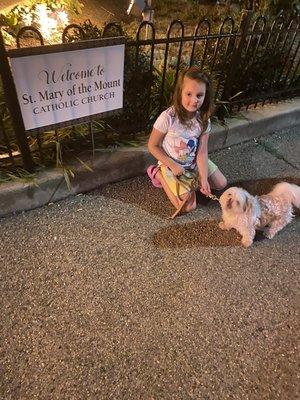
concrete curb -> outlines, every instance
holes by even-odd
[[[211,152],[250,140],[254,138],[272,133],[295,125],[300,122],[300,98],[295,98],[295,99],[276,104],[267,105],[263,107],[251,110],[240,112],[240,118],[225,119],[226,126],[218,124],[220,123],[213,124],[213,133],[210,138],[209,147],[209,152]]]
[[[62,169],[55,169],[38,173],[34,183],[6,183],[0,185],[0,216],[4,216],[9,214],[39,207],[49,203],[61,200],[76,194],[89,191],[105,184],[115,182],[144,174],[148,165],[156,161],[149,153],[145,145],[138,148],[122,149],[115,152],[105,152],[97,153],[93,159],[90,154],[80,155],[80,159],[92,168],[92,172],[79,162],[75,162],[66,166],[72,169],[75,175],[71,182],[71,191],[67,186]],[[226,124],[213,123],[213,127],[209,145],[209,153],[261,136],[294,126],[300,121],[300,99],[296,98],[274,105],[267,105],[262,108],[241,112],[240,117],[226,120]]]

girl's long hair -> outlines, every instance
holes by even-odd
[[[182,124],[188,125],[190,119],[187,112],[182,105],[182,94],[183,82],[185,77],[195,80],[199,82],[203,82],[206,86],[206,91],[204,100],[202,105],[199,110],[200,118],[199,122],[204,132],[207,128],[209,119],[213,113],[214,109],[212,84],[210,79],[208,75],[204,73],[197,67],[193,66],[188,69],[184,70],[180,75],[177,81],[173,95],[172,102],[175,112],[179,119]]]

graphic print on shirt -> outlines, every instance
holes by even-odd
[[[184,138],[176,138],[174,142],[174,144],[173,148],[176,154],[176,159],[181,163],[185,165],[189,165],[193,163],[195,159],[196,155],[198,140],[197,138],[190,138],[185,140]]]

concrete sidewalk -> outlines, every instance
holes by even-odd
[[[102,155],[109,165],[99,163],[96,176],[79,170],[76,177],[78,188],[132,176],[132,178],[101,186],[91,192],[1,219],[0,240],[1,273],[0,288],[1,313],[0,317],[1,355],[0,399],[115,400],[242,400],[293,400],[299,397],[298,373],[299,357],[299,249],[300,219],[296,218],[271,240],[257,237],[252,247],[245,249],[237,232],[218,229],[221,213],[218,202],[199,196],[196,210],[172,220],[167,218],[175,211],[162,190],[155,188],[143,171],[149,159],[147,153],[139,150],[134,157],[135,151]],[[253,193],[267,192],[274,183],[283,180],[300,184],[299,125],[215,150],[210,156],[219,166],[232,184],[239,184]],[[31,188],[24,197],[24,203],[38,199],[38,192]],[[44,191],[49,190],[50,181],[44,175]],[[110,174],[113,164],[115,175]]]
[[[281,160],[292,168],[291,176],[299,176],[299,135],[297,126],[300,122],[300,99],[296,98],[274,105],[269,105],[252,110],[239,113],[239,117],[226,120],[226,124],[214,123],[209,145],[209,152],[232,182],[235,178],[242,179],[241,169],[235,171],[236,157],[241,158],[242,149],[247,149],[247,142],[254,140],[256,150],[253,154],[253,158],[264,157],[258,165],[266,165],[268,173],[272,173],[268,158],[268,154]],[[31,209],[55,202],[76,194],[90,191],[105,184],[120,181],[144,174],[148,165],[154,161],[145,145],[138,148],[121,149],[115,152],[97,153],[94,158],[89,154],[80,155],[80,159],[92,168],[92,172],[87,170],[81,163],[77,162],[66,166],[74,172],[75,176],[71,183],[71,191],[67,186],[62,169],[49,170],[37,174],[34,182],[30,183],[11,182],[0,185],[0,216]],[[243,143],[245,144],[234,157],[228,154],[228,149]],[[280,132],[295,127],[288,135],[280,136]],[[241,166],[242,170],[245,165],[242,159]],[[273,164],[273,174],[276,169]]]

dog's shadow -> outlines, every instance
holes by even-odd
[[[178,248],[205,247],[242,247],[241,241],[241,237],[236,230],[225,231],[220,229],[218,226],[218,221],[214,220],[203,220],[184,224],[177,224],[166,227],[157,232],[153,237],[153,242],[155,246],[162,248]],[[254,239],[255,242],[260,242],[267,239],[266,238],[261,231],[258,231]]]
[[[241,236],[234,230],[224,231],[219,228],[217,220],[201,220],[194,222],[182,223],[184,216],[182,216],[180,225],[176,223],[176,219],[171,225],[158,231],[153,238],[153,243],[157,246],[163,248],[170,248],[209,247],[241,246]],[[103,186],[93,192],[94,195],[100,195],[118,200],[128,204],[133,204],[149,213],[162,218],[168,218],[175,211],[167,199],[162,189],[153,188],[146,175],[120,182]],[[274,178],[255,180],[230,182],[228,186],[238,186],[243,188],[254,195],[261,195],[269,192],[275,184],[284,181],[300,185],[300,178],[286,177],[282,178]],[[209,207],[216,202],[197,192],[197,203],[198,207]],[[265,239],[262,233],[258,232],[255,238],[256,241],[261,241]],[[299,209],[295,215],[300,215]]]
[[[241,240],[239,234],[235,231],[222,231],[218,226],[218,221],[214,220],[202,220],[195,222],[191,222],[184,224],[174,224],[164,228],[154,234],[153,239],[154,245],[161,248],[174,248],[178,249],[180,248],[203,247],[230,247],[241,246]]]

